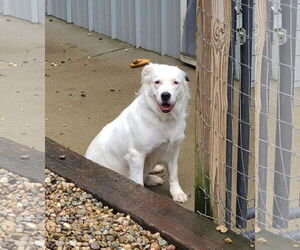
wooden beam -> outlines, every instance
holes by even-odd
[[[255,127],[255,136],[254,134],[255,142],[255,164],[256,168],[255,174],[258,178],[255,185],[256,195],[255,194],[256,200],[256,204],[260,205],[259,199],[261,194],[258,193],[261,187],[259,187],[260,183],[260,178],[258,170],[260,169],[259,162],[259,158],[260,152],[259,148],[260,142],[260,122],[261,102],[261,98],[264,98],[261,94],[262,66],[262,61],[264,46],[268,49],[265,44],[266,26],[266,3],[263,1],[257,1],[255,5],[255,9],[256,17],[255,19],[257,24],[256,26],[255,49],[255,121],[254,119]],[[267,154],[263,157],[267,158]],[[262,210],[265,207],[260,207]],[[258,217],[258,224],[260,221]],[[265,81],[263,84],[267,84]],[[263,202],[265,203],[265,198]],[[265,73],[268,74],[268,72]],[[265,100],[262,101],[265,102]]]
[[[209,194],[210,199],[211,213],[213,217],[224,221],[225,193],[226,179],[225,181],[226,148],[226,125],[227,103],[227,86],[228,64],[228,58],[231,33],[231,1],[205,0],[198,0],[197,5],[197,25],[198,29],[197,36],[197,85],[196,108],[198,118],[196,120],[196,135],[198,147],[198,153],[196,157],[198,158],[197,171],[201,173],[197,182],[204,191]],[[199,211],[207,213],[209,211]]]
[[[44,153],[33,149],[27,146],[22,145],[15,142],[2,137],[0,137],[0,161],[1,163],[0,168],[3,168],[18,175],[25,177],[35,182],[44,183],[44,172],[45,160]]]
[[[207,219],[202,217],[195,213],[180,206],[170,199],[157,194],[119,174],[107,168],[103,167],[68,149],[63,146],[58,144],[50,139],[46,138],[46,168],[54,172],[77,185],[77,186],[90,193],[96,198],[116,211],[128,214],[145,229],[160,233],[168,242],[176,245],[176,249],[193,249],[197,250],[208,249],[250,249],[250,242],[241,236],[229,231],[225,236],[215,230],[216,224]],[[232,244],[226,244],[223,239],[227,237],[233,238]],[[65,155],[64,159],[60,159],[59,155]]]

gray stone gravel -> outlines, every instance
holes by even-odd
[[[130,216],[122,213],[116,213],[110,208],[105,206],[91,195],[78,188],[72,183],[65,182],[65,179],[46,169],[45,189],[46,187],[46,222],[46,247],[49,249],[56,249],[60,250],[67,249],[104,249],[108,250],[113,249],[122,249],[126,250],[133,249],[142,249],[157,250],[162,249],[171,250],[175,249],[175,245],[168,245],[167,241],[161,238],[159,233],[152,233],[144,229],[130,218]]]
[[[44,236],[44,188],[42,184],[32,182],[26,178],[19,176],[4,169],[0,168],[0,245],[0,249],[16,249],[20,250],[43,249],[45,245]]]

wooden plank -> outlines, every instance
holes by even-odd
[[[227,91],[228,57],[231,34],[231,1],[203,0],[198,0],[197,5],[197,25],[198,29],[197,42],[197,72],[198,76],[196,101],[199,105],[198,114],[201,118],[198,120],[196,136],[200,147],[200,151],[198,155],[199,161],[198,171],[201,172],[202,179],[201,184],[205,192],[209,193],[213,217],[224,221],[225,191],[226,182],[225,178],[226,148],[226,123],[227,101]]]
[[[17,143],[2,137],[0,137],[0,167],[8,170],[18,175],[23,176],[35,182],[44,183],[44,172],[45,160],[44,153],[38,151],[26,146]]]
[[[259,156],[260,152],[259,148],[260,142],[260,120],[261,104],[261,100],[262,96],[261,95],[262,65],[262,59],[265,42],[266,24],[266,3],[263,1],[258,1],[255,5],[255,11],[256,15],[255,19],[257,24],[256,26],[255,49],[255,121],[254,119],[255,127],[255,136],[254,134],[255,142],[255,163],[256,169],[255,176],[260,178],[258,170],[259,170]],[[259,204],[258,200],[261,195],[262,194],[258,193],[260,189],[259,185],[259,180],[255,183],[256,196],[255,194],[256,200],[256,204]],[[262,83],[265,84],[267,83]]]
[[[135,183],[113,171],[97,164],[47,138],[46,141],[46,167],[59,175],[76,184],[77,186],[90,193],[105,204],[113,208],[117,211],[128,214],[138,223],[143,227],[154,232],[158,231],[167,240],[171,243],[176,245],[178,249],[250,249],[250,242],[242,237],[231,232],[225,235],[221,234],[215,230],[216,224],[207,219],[200,216],[195,213],[180,206],[170,199],[161,196]],[[227,237],[233,238],[232,244],[227,244],[222,240]],[[64,154],[66,159],[62,160],[58,156]]]

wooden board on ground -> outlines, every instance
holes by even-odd
[[[5,138],[0,137],[0,168],[3,168],[18,175],[25,177],[35,182],[44,183],[44,168],[45,164],[44,157],[44,153],[38,151],[26,146],[17,143]]]
[[[170,199],[161,196],[135,183],[115,172],[99,165],[68,149],[47,138],[46,141],[46,167],[61,176],[74,183],[79,187],[88,192],[105,204],[113,208],[117,211],[128,214],[138,223],[145,228],[154,232],[157,231],[169,242],[177,246],[177,249],[250,249],[250,242],[242,237],[231,232],[226,234],[222,234],[216,231],[216,224],[209,220],[200,216],[199,215],[180,206]],[[234,241],[230,244],[226,244],[223,239],[229,237]],[[58,157],[63,155],[65,157]]]

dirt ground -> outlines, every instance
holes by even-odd
[[[106,124],[113,120],[135,97],[135,92],[139,89],[141,68],[132,69],[128,66],[132,60],[138,58],[149,58],[152,62],[176,65],[188,73],[190,80],[191,93],[193,97],[189,104],[189,115],[187,121],[186,138],[183,143],[179,163],[179,177],[183,190],[192,196],[184,206],[189,209],[194,209],[194,181],[195,177],[194,156],[194,139],[195,135],[194,118],[195,73],[195,69],[186,65],[175,59],[155,53],[133,47],[128,44],[114,40],[97,33],[90,33],[84,29],[67,23],[50,16],[46,21],[46,135],[58,142],[81,154],[84,154],[90,142]],[[163,186],[151,188],[155,191],[169,197],[168,182],[165,182]],[[82,91],[86,94],[81,96]]]
[[[0,15],[0,28],[1,32],[0,41],[0,108],[0,137],[4,137],[24,145],[30,146],[42,151],[44,150],[44,138],[45,134],[44,127],[44,108],[45,104],[44,99],[44,43],[44,26],[8,16],[4,16]]]

